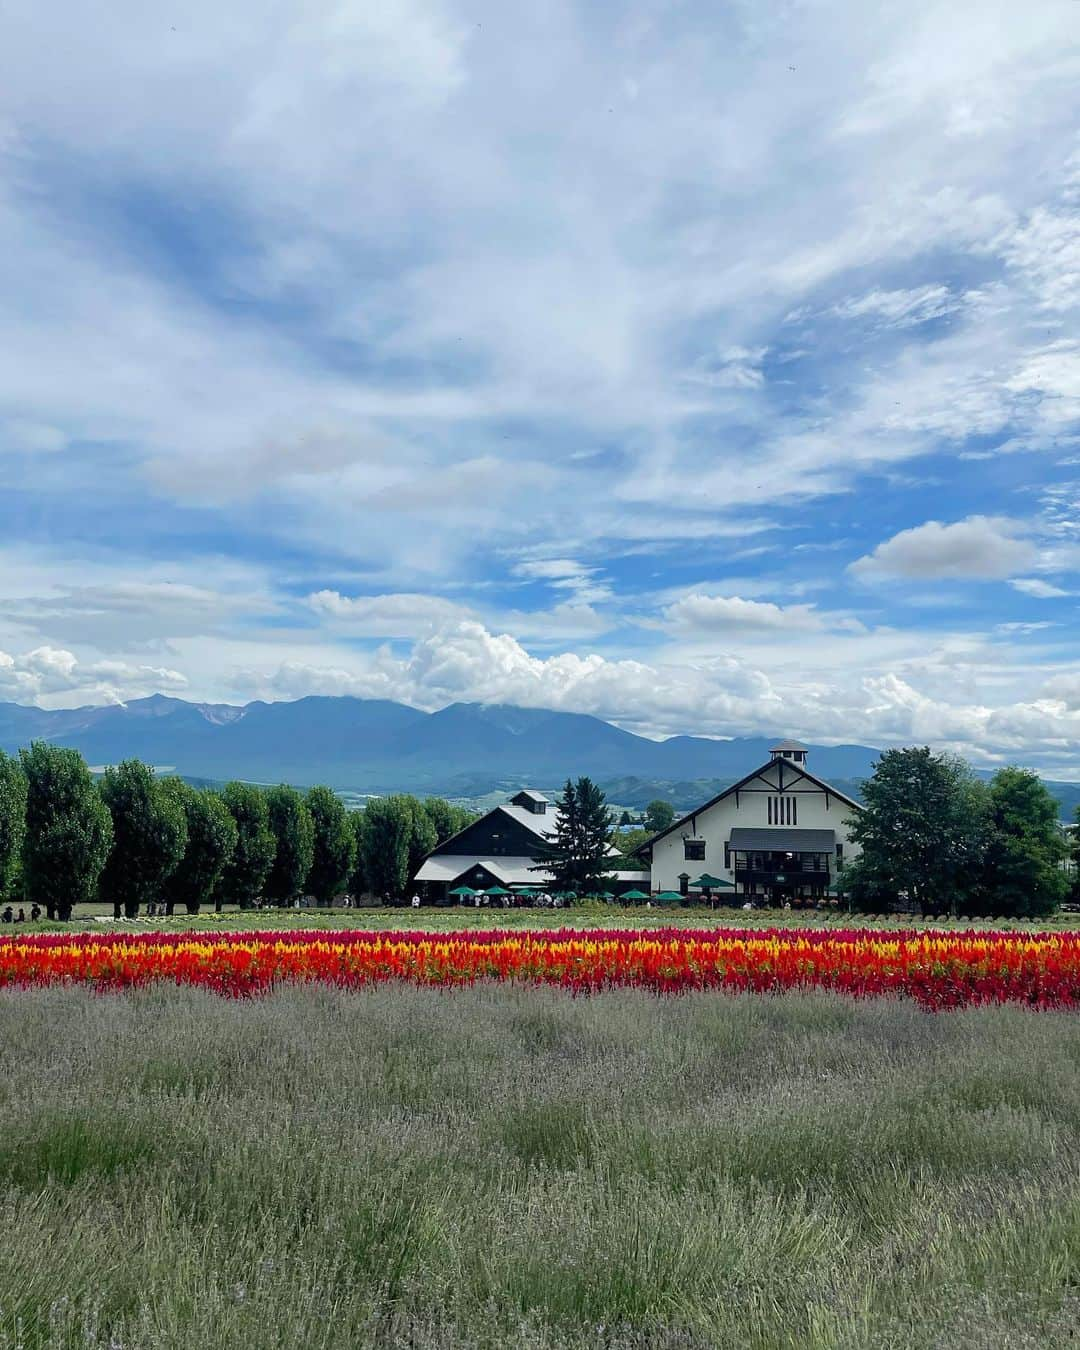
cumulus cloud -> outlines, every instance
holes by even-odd
[[[996,700],[967,697],[969,671],[990,672],[999,678],[1014,656],[1006,637],[981,649],[971,644],[937,652],[935,659],[910,660],[911,674],[845,671],[842,656],[827,667],[806,668],[800,661],[769,670],[732,655],[695,661],[612,659],[597,653],[536,656],[508,634],[496,634],[471,621],[419,641],[403,656],[384,647],[360,663],[335,665],[288,661],[262,669],[246,668],[236,671],[237,686],[274,699],[317,692],[396,699],[429,710],[457,701],[504,703],[590,713],[651,734],[690,731],[698,734],[741,735],[779,726],[805,738],[883,745],[925,743],[962,752],[983,765],[1019,760],[1076,772],[1075,744],[1080,735],[1080,672],[1062,673],[1031,699],[1031,671],[1017,668],[1009,678],[1016,696]],[[936,662],[941,693],[932,692]],[[996,683],[992,677],[981,684],[988,694]]]
[[[1003,518],[974,516],[951,524],[934,521],[900,532],[851,565],[849,569],[858,578],[969,579],[986,580],[1007,577],[1033,560],[1036,551],[1034,545],[1021,535],[1022,526],[1018,522]]]
[[[41,646],[18,656],[0,651],[0,697],[16,702],[50,707],[73,706],[82,703],[118,703],[164,690],[180,693],[186,691],[189,680],[181,673],[170,668],[131,664],[114,660],[82,662],[69,650]]]

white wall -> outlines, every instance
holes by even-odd
[[[829,829],[835,832],[837,842],[842,843],[845,863],[856,856],[859,848],[850,841],[846,823],[855,809],[846,801],[817,787],[806,779],[798,779],[786,763],[784,769],[785,786],[791,785],[791,792],[779,793],[776,766],[770,765],[740,790],[738,804],[733,792],[670,833],[653,846],[651,884],[654,891],[679,889],[679,874],[687,872],[692,880],[706,872],[734,882],[734,854],[729,868],[724,868],[724,846],[734,828],[776,828],[779,836],[786,829]],[[769,826],[768,796],[794,795],[797,801],[797,824],[790,826]],[[685,858],[684,833],[706,841],[706,859],[690,861]],[[829,866],[835,875],[835,857]]]

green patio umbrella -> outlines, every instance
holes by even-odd
[[[680,901],[684,898],[680,892],[668,891],[658,892],[654,898],[659,901],[667,902]]]
[[[451,890],[449,894],[453,896],[468,897],[474,897],[477,893],[474,889],[467,886],[460,886]]]
[[[507,896],[512,893],[508,890],[499,886],[494,886],[482,893],[489,896]]]
[[[622,894],[619,898],[625,900],[649,900],[649,895],[639,890],[631,890]]]
[[[710,874],[706,873],[694,881],[689,883],[690,887],[697,889],[710,889],[733,888],[733,884],[727,880],[713,876]]]
[[[523,889],[513,892],[517,896],[527,898],[535,898],[539,893],[533,889]]]

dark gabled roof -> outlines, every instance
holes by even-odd
[[[425,855],[421,864],[445,851],[448,845],[493,815],[500,814],[506,815],[523,826],[540,840],[547,840],[557,827],[559,817],[557,807],[554,812],[540,816],[532,812],[527,808],[515,805],[513,800],[497,805],[440,843]],[[548,801],[542,794],[532,793],[531,795],[541,800]]]
[[[635,855],[651,847],[654,843],[688,823],[774,766],[776,760],[769,760],[741,779],[682,817],[644,842],[634,851]],[[858,802],[808,771],[805,764],[795,764],[789,761],[782,761],[784,770],[812,783],[824,791],[860,811],[862,807]]]
[[[760,852],[774,851],[783,852],[832,852],[836,843],[835,829],[768,827],[736,827],[731,830],[730,845],[733,850]]]

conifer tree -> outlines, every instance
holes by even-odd
[[[549,841],[542,846],[535,859],[536,869],[550,872],[552,889],[582,895],[602,890],[608,873],[620,865],[621,858],[609,856],[612,836],[611,820],[603,792],[586,776],[574,783],[568,779],[557,804],[556,827]]]

